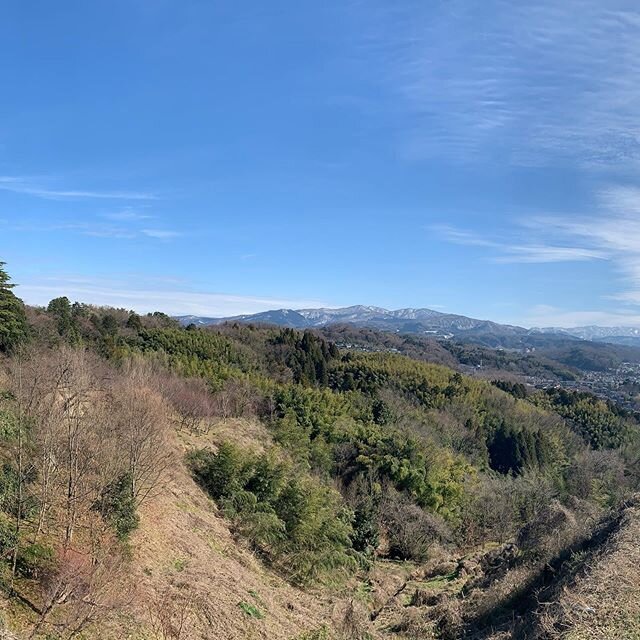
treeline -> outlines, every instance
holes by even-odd
[[[339,353],[334,344],[309,331],[234,324],[208,329],[148,326],[148,318],[142,317],[133,332],[131,319],[121,316],[111,357],[121,361],[140,353],[187,377],[204,378],[213,398],[226,398],[224,414],[253,412],[269,424],[277,443],[319,477],[339,481],[351,507],[357,511],[365,501],[375,523],[361,522],[362,527],[384,527],[379,506],[381,498],[361,497],[364,478],[375,478],[369,485],[402,492],[410,501],[440,517],[454,537],[470,501],[491,474],[520,476],[536,474],[559,495],[567,494],[573,459],[604,448],[617,450],[633,441],[638,429],[631,418],[613,415],[604,402],[586,396],[575,404],[544,394],[529,395],[519,383],[494,382],[512,398],[492,389],[491,385],[465,377],[444,367],[389,353]],[[610,502],[615,500],[633,480],[616,489],[611,482],[593,483],[611,490]],[[586,465],[587,473],[601,473],[595,460]]]

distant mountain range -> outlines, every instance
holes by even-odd
[[[442,339],[453,339],[500,348],[527,348],[544,347],[562,340],[582,340],[640,347],[640,329],[631,327],[609,327],[589,326],[566,329],[553,327],[528,329],[512,325],[501,324],[486,320],[481,320],[455,314],[444,313],[425,308],[407,308],[392,310],[371,306],[356,305],[342,308],[292,309],[279,309],[253,314],[219,318],[188,315],[176,317],[184,325],[195,324],[201,326],[214,325],[226,322],[237,322],[263,324],[271,324],[299,329],[323,327],[334,324],[348,324],[391,332],[422,335]]]
[[[225,322],[267,323],[301,329],[325,326],[329,324],[346,323],[358,326],[367,326],[388,331],[401,331],[407,333],[430,333],[444,337],[453,337],[457,332],[484,329],[512,330],[517,332],[526,331],[519,328],[452,314],[447,314],[424,308],[409,308],[392,310],[371,306],[357,305],[343,308],[293,309],[284,309],[272,310],[254,314],[220,318],[212,318],[193,316],[182,316],[178,318],[182,324],[193,323],[203,325],[219,324]]]
[[[475,319],[460,315],[444,313],[424,308],[410,308],[391,310],[378,307],[357,305],[338,309],[325,308],[313,309],[282,309],[267,311],[255,314],[221,318],[190,316],[181,316],[177,318],[183,325],[194,324],[203,326],[231,322],[256,323],[272,324],[299,329],[318,328],[334,324],[349,324],[360,327],[369,327],[384,331],[409,334],[417,334],[442,339],[456,338],[493,347],[518,348],[532,346],[541,341],[545,343],[553,340],[553,336],[533,332],[524,328]],[[569,336],[563,335],[564,340]]]
[[[537,329],[536,330],[544,333],[563,334],[590,341],[603,342],[633,346],[640,346],[640,328],[620,326],[614,327],[604,327],[592,325],[572,328],[561,328],[553,327]]]

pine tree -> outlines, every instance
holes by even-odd
[[[72,312],[72,305],[67,297],[63,296],[51,300],[48,305],[47,312],[56,318],[58,334],[63,337],[73,341],[77,336],[77,330],[75,324],[75,319]]]
[[[20,344],[26,340],[28,336],[28,326],[23,303],[20,299],[16,297],[12,290],[15,285],[10,282],[10,278],[4,268],[5,263],[0,261],[0,352],[8,352],[14,349]]]

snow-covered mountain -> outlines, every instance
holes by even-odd
[[[454,339],[492,347],[521,349],[526,348],[548,347],[561,341],[587,341],[640,347],[640,327],[611,327],[589,326],[570,328],[551,327],[530,329],[441,312],[426,308],[408,308],[389,310],[377,306],[355,305],[341,308],[276,309],[258,313],[223,318],[203,317],[189,315],[176,318],[184,325],[194,324],[204,326],[230,322],[269,324],[299,329],[317,328],[333,324],[347,324],[378,329],[383,331],[422,335],[443,339]]]
[[[569,328],[564,328],[550,327],[533,329],[536,331],[543,333],[563,334],[594,342],[605,342],[617,344],[624,344],[632,346],[640,346],[640,327],[622,326],[606,327],[594,325]]]
[[[390,310],[373,306],[356,305],[342,308],[292,309],[272,310],[255,314],[221,318],[182,316],[177,318],[183,325],[194,324],[202,326],[231,322],[263,323],[302,329],[320,327],[332,324],[352,324],[358,326],[375,328],[386,331],[421,334],[444,339],[459,337],[493,346],[529,346],[523,343],[522,338],[530,333],[527,329],[459,315],[443,313],[427,308],[409,308]]]

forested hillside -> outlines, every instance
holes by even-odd
[[[531,393],[518,386],[470,378],[448,367],[451,351],[438,351],[439,364],[427,362],[418,339],[400,343],[390,337],[384,351],[341,350],[337,345],[354,339],[345,329],[326,333],[242,324],[183,328],[161,312],[142,316],[122,309],[99,308],[57,297],[45,308],[26,308],[13,294],[7,273],[0,268],[0,458],[1,622],[20,638],[362,638],[487,638],[496,629],[514,638],[526,637],[514,621],[516,612],[538,615],[528,601],[536,588],[549,587],[548,571],[574,570],[640,485],[640,427],[635,416],[593,396],[551,390]],[[552,637],[541,623],[538,637]],[[534,366],[553,367],[548,362],[531,360]]]

